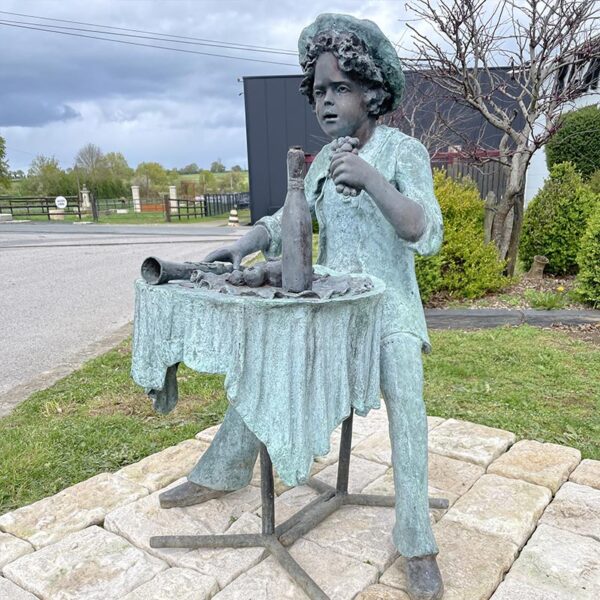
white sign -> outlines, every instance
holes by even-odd
[[[67,199],[63,196],[57,196],[55,200],[55,204],[58,209],[65,209],[67,206]]]

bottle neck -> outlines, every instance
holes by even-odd
[[[303,178],[297,178],[293,177],[288,179],[288,190],[304,190],[304,182]]]

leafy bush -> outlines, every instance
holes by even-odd
[[[577,277],[577,291],[580,297],[585,301],[590,303],[595,306],[600,305],[600,203],[590,218],[584,235],[582,239],[580,248],[577,259],[579,269],[579,273]]]
[[[484,242],[483,229],[484,205],[475,184],[467,179],[456,181],[447,176],[444,171],[435,171],[434,176],[435,193],[441,208],[444,221],[444,240],[440,253],[432,257],[416,257],[416,271],[422,298],[426,302],[433,293],[443,291],[454,297],[474,298],[502,288],[509,281],[502,274],[505,263],[499,260],[495,246]]]
[[[535,255],[544,255],[550,260],[544,271],[551,274],[562,274],[575,273],[577,269],[577,255],[587,221],[598,198],[583,181],[572,163],[562,163],[553,167],[542,188],[533,199],[525,212],[519,254],[525,268],[529,268]]]
[[[596,106],[588,106],[568,113],[562,117],[559,129],[546,146],[546,155],[547,163],[549,170],[555,165],[568,161],[572,163],[585,179],[589,178],[593,172],[600,168],[600,109]]]
[[[592,175],[590,178],[588,184],[589,182],[590,187],[594,193],[600,195],[600,169],[597,169]]]

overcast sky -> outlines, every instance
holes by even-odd
[[[192,162],[206,168],[218,157],[229,167],[236,163],[247,166],[243,88],[238,79],[244,76],[298,74],[297,56],[234,50],[214,47],[121,37],[128,41],[291,64],[268,64],[155,49],[0,25],[0,135],[5,138],[10,169],[26,169],[36,154],[54,155],[64,168],[72,165],[75,154],[85,143],[96,143],[104,152],[121,151],[133,168],[141,161],[157,161],[168,167],[181,167]],[[321,12],[342,12],[374,20],[394,43],[408,39],[403,22],[403,3],[396,0],[363,1],[347,0],[277,1],[201,0],[1,0],[0,10],[53,18],[181,36],[295,51],[299,32]],[[0,21],[47,29],[49,24],[92,30],[98,27],[0,13]],[[100,32],[62,30],[90,36],[111,37]]]

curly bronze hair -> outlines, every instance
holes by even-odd
[[[376,64],[365,43],[355,33],[330,31],[321,33],[310,40],[306,48],[306,58],[301,64],[304,76],[300,88],[300,92],[307,97],[310,104],[314,106],[313,90],[316,64],[318,57],[325,53],[331,53],[337,58],[340,69],[355,79],[359,81],[365,93],[369,115],[378,117],[392,110],[393,95],[386,88],[386,81],[380,69]]]

